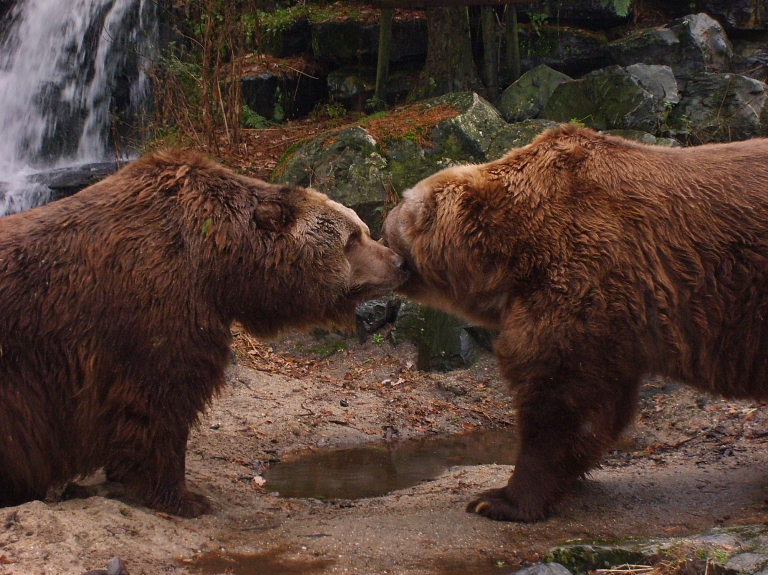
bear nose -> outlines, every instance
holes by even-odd
[[[395,266],[405,273],[410,273],[409,267],[405,259],[401,255],[396,255],[394,262]]]

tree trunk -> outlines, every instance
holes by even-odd
[[[472,56],[472,51],[468,11],[467,7],[449,8],[440,7],[434,8],[428,7],[426,11],[428,31],[428,47],[427,60],[418,80],[408,97],[409,102],[421,100],[452,92],[473,91],[485,95],[485,89],[480,80]]]

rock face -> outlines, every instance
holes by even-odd
[[[588,28],[599,29],[609,28],[627,22],[629,18],[629,14],[623,16],[617,13],[613,3],[590,0],[570,0],[566,2],[559,0],[536,0],[533,4],[520,6],[519,11],[528,15],[545,14],[550,20],[581,25]]]
[[[532,69],[543,64],[572,76],[578,76],[611,63],[607,48],[608,44],[604,36],[593,32],[552,26],[542,26],[536,29],[521,28],[519,37],[522,70]],[[501,75],[505,77],[510,75],[504,66],[506,59],[502,59]],[[501,49],[505,49],[505,42]]]
[[[641,85],[641,80],[620,66],[612,66],[591,73],[576,81],[564,83],[558,86],[542,111],[541,117],[559,122],[577,121],[598,130],[615,129],[633,129],[654,133],[658,130],[664,110],[664,98],[669,98],[664,88],[665,84],[671,91],[674,79],[671,74],[657,74],[664,79],[652,82],[645,76],[641,79],[649,89]]]
[[[496,103],[497,108],[507,122],[518,122],[537,117],[552,95],[555,89],[561,84],[573,79],[545,65],[540,65],[524,74],[504,91]]]
[[[506,124],[497,111],[486,101],[474,93],[454,93],[422,104],[424,110],[439,106],[448,106],[456,110],[456,116],[441,121],[429,128],[429,146],[420,146],[408,136],[387,140],[386,145],[376,141],[363,127],[357,126],[325,134],[305,144],[279,166],[274,180],[279,183],[314,187],[338,201],[356,210],[376,236],[380,228],[382,208],[393,193],[401,192],[425,177],[444,167],[460,162],[483,162],[495,136]]]
[[[311,46],[315,57],[330,60],[340,65],[347,63],[359,63],[363,61],[375,61],[378,52],[379,24],[367,25],[348,20],[349,21],[330,21],[313,24],[311,32]],[[390,61],[396,62],[415,57],[426,58],[427,46],[426,18],[393,21]]]
[[[680,102],[669,114],[670,135],[690,144],[697,144],[709,142],[725,142],[746,139],[766,133],[766,96],[768,88],[765,83],[735,74],[702,74],[690,80],[683,91]]]
[[[252,110],[268,120],[278,122],[288,119],[293,119],[305,116],[314,109],[318,102],[325,100],[328,95],[324,69],[307,70],[300,74],[280,75],[269,72],[263,72],[256,74],[244,76],[241,81],[242,87],[243,101]]]
[[[702,10],[720,21],[727,30],[768,30],[768,2],[764,0],[701,0],[697,3]]]
[[[663,28],[652,28],[613,42],[608,45],[608,50],[613,60],[622,67],[638,63],[667,65],[672,69],[678,81],[686,81],[695,75],[705,72],[728,72],[733,54],[731,45],[722,26],[715,20],[705,14],[696,14],[684,17]]]

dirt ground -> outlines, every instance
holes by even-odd
[[[573,539],[613,539],[635,536],[674,536],[703,532],[714,526],[760,523],[767,521],[768,405],[714,399],[669,382],[651,381],[644,387],[639,419],[621,443],[548,521],[531,525],[493,522],[464,512],[464,506],[476,492],[505,483],[512,468],[495,464],[449,468],[437,478],[384,496],[358,500],[286,499],[268,490],[261,478],[270,465],[324,449],[467,432],[487,428],[508,428],[515,422],[507,388],[500,379],[491,354],[483,355],[472,368],[443,374],[415,371],[415,348],[326,334],[288,335],[268,346],[237,332],[227,390],[204,415],[188,444],[188,484],[213,500],[215,513],[195,519],[179,519],[121,500],[119,486],[105,483],[102,476],[88,479],[103,496],[32,503],[0,510],[0,575],[76,574],[103,568],[114,555],[122,559],[131,575],[206,573],[272,574],[315,573],[503,574],[538,561],[554,545]]]

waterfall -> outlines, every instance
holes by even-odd
[[[156,38],[155,2],[150,0],[6,0],[11,5],[0,10],[0,216],[43,204],[48,198],[47,187],[29,181],[28,176],[44,169],[109,160],[124,154],[114,137],[113,117],[126,121],[135,120],[142,108],[147,90],[146,60]]]

